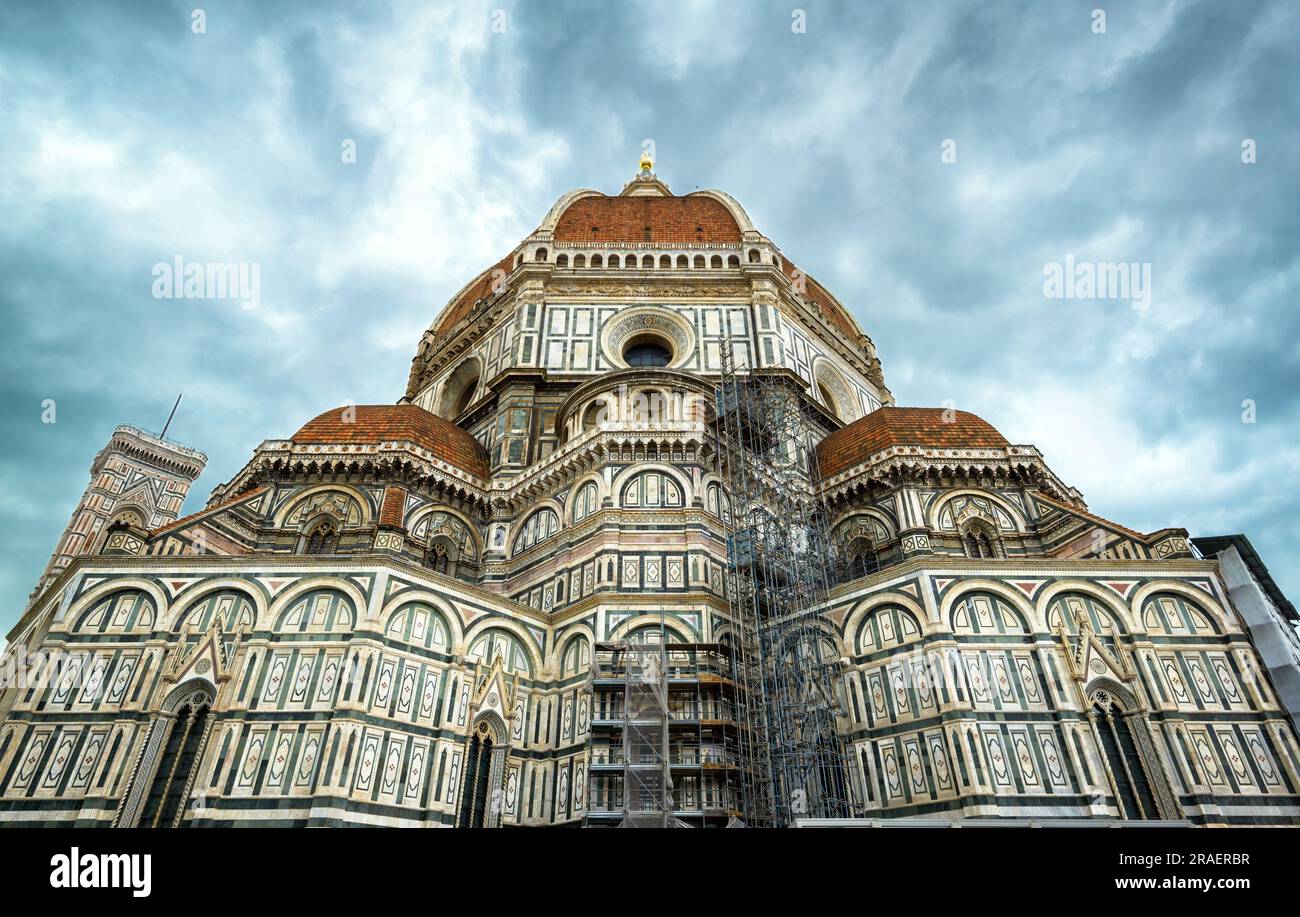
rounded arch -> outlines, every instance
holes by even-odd
[[[1155,580],[1144,584],[1135,590],[1129,601],[1129,611],[1136,622],[1141,622],[1146,601],[1154,595],[1163,592],[1173,593],[1196,606],[1208,619],[1218,634],[1226,634],[1230,631],[1228,616],[1215,598],[1200,590],[1183,582],[1166,580]]]
[[[819,396],[825,402],[830,399],[826,405],[836,417],[847,424],[859,418],[861,413],[850,387],[843,374],[823,355],[814,359],[812,370]]]
[[[625,639],[627,635],[649,626],[657,627],[662,624],[664,630],[672,633],[680,638],[680,642],[687,643],[698,642],[699,636],[677,618],[657,615],[652,613],[646,613],[634,616],[620,623],[612,632],[610,636],[610,641],[617,641]]]
[[[879,509],[872,507],[858,507],[847,511],[836,517],[830,528],[837,540],[863,536],[872,538],[879,546],[894,540],[897,536],[896,527],[891,517]]]
[[[471,652],[480,639],[494,631],[508,634],[520,648],[526,657],[528,670],[524,675],[528,678],[533,678],[543,671],[543,656],[540,647],[533,636],[525,628],[506,619],[493,617],[480,622],[469,629],[464,638],[464,649],[461,654],[467,662],[474,662]],[[490,664],[491,660],[483,660]]]
[[[749,216],[742,206],[728,193],[714,189],[705,189],[692,192],[686,196],[698,196],[709,197],[721,203],[732,214],[742,235],[749,232],[757,232]]]
[[[1068,579],[1050,584],[1040,592],[1035,601],[1035,620],[1049,635],[1056,636],[1056,631],[1050,620],[1052,604],[1057,598],[1069,593],[1079,593],[1092,599],[1104,607],[1118,623],[1123,634],[1130,635],[1135,632],[1135,621],[1131,615],[1129,609],[1120,597],[1088,580]]]
[[[658,471],[674,479],[680,488],[683,496],[695,493],[691,481],[685,473],[671,465],[659,462],[641,462],[629,466],[620,471],[612,480],[609,489],[610,495],[619,495],[620,500],[626,484],[638,474],[648,471]]]
[[[570,489],[565,508],[567,524],[572,525],[588,517],[601,508],[608,497],[608,489],[605,484],[604,477],[598,472],[591,472],[578,478]],[[590,498],[583,496],[592,485],[595,489],[594,505],[590,505]],[[583,497],[584,504],[580,506],[579,497]],[[579,516],[579,510],[585,511]]]
[[[140,635],[152,633],[160,624],[161,615],[155,599],[148,593],[136,588],[124,588],[109,592],[76,616],[70,619],[73,624],[65,630],[71,635],[90,632],[102,634],[133,634]]]
[[[908,594],[896,592],[883,592],[869,597],[860,602],[846,617],[840,634],[841,642],[847,647],[852,647],[857,652],[857,635],[869,616],[882,606],[895,605],[901,607],[913,616],[920,631],[919,640],[926,635],[928,626],[927,615],[922,605]]]
[[[583,632],[572,632],[564,638],[557,654],[555,670],[561,678],[572,676],[588,671],[591,665],[591,656],[593,648],[593,641]]]
[[[429,606],[440,615],[448,629],[448,644],[447,651],[451,653],[463,654],[465,647],[465,633],[463,621],[452,605],[442,597],[428,590],[417,589],[401,591],[385,602],[380,613],[381,632],[387,635],[396,615],[409,605],[416,604],[424,604]]]
[[[404,594],[394,609],[383,611],[382,623],[384,637],[415,647],[451,653],[460,633],[453,628],[448,615],[439,603],[421,600]]]
[[[257,630],[270,629],[291,607],[295,600],[312,591],[334,591],[341,592],[351,600],[355,617],[353,628],[360,627],[367,604],[366,597],[357,584],[349,580],[334,576],[324,576],[315,578],[301,580],[289,587],[272,601],[267,610],[266,620],[259,620]]]
[[[687,495],[690,491],[683,488],[679,480],[674,476],[661,471],[644,469],[628,477],[616,492],[618,507],[626,509],[684,509],[688,502]]]
[[[940,520],[945,508],[959,498],[980,498],[986,500],[995,507],[994,516],[999,532],[1005,531],[1003,519],[995,512],[998,508],[1007,516],[1013,527],[1010,531],[1019,532],[1026,532],[1027,526],[1024,514],[1009,501],[990,491],[972,488],[964,488],[946,493],[934,501],[927,515],[930,527],[937,531],[953,532],[958,530],[958,519],[950,519],[952,524],[948,526],[941,525]]]
[[[952,584],[942,597],[939,604],[939,619],[950,628],[954,609],[957,603],[976,593],[989,593],[1004,601],[1017,616],[1019,625],[1027,636],[1034,634],[1037,629],[1031,624],[1034,620],[1034,610],[1025,596],[1003,583],[989,579],[960,580]]]
[[[563,521],[564,517],[563,508],[555,499],[547,499],[531,505],[528,512],[512,527],[510,556],[515,556],[557,536],[564,528]]]
[[[331,634],[340,633],[350,637],[358,627],[360,616],[364,613],[365,604],[359,605],[347,595],[335,589],[320,587],[300,595],[298,600],[285,606],[284,610],[273,617],[273,628],[277,634],[297,635],[304,634]],[[323,621],[315,620],[323,615]]]
[[[442,384],[441,393],[438,399],[438,408],[434,413],[447,420],[453,421],[478,398],[482,373],[482,364],[477,356],[470,356],[461,361]]]
[[[257,628],[258,622],[265,621],[268,608],[267,595],[263,587],[251,581],[230,577],[202,581],[184,589],[178,595],[173,606],[168,613],[166,624],[168,630],[175,631],[192,610],[214,593],[224,591],[240,592],[253,603],[253,627]]]
[[[485,545],[475,523],[464,513],[445,504],[429,503],[414,510],[404,522],[404,527],[416,538],[427,539],[430,533],[421,531],[421,523],[430,516],[441,513],[458,520],[461,524],[467,537],[465,545],[458,545],[463,552],[467,546],[476,561],[482,557]]]
[[[93,586],[72,602],[64,614],[56,615],[51,624],[69,621],[77,621],[80,616],[104,597],[120,590],[137,590],[147,593],[154,601],[157,620],[163,620],[169,611],[170,605],[167,595],[157,582],[139,577],[125,577],[117,579],[111,579]]]
[[[326,514],[335,517],[344,525],[365,527],[372,524],[373,510],[369,496],[358,488],[344,483],[328,483],[307,487],[287,499],[273,517],[275,528],[303,528],[318,521]],[[355,514],[337,501],[320,500],[321,494],[338,493],[355,504]]]

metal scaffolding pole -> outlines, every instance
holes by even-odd
[[[737,635],[735,673],[740,686],[742,812],[748,825],[785,826],[802,817],[841,818],[860,814],[840,727],[846,720],[839,688],[839,657],[822,613],[826,606],[834,561],[824,505],[820,497],[816,444],[824,433],[812,420],[801,379],[786,370],[753,371],[736,365],[730,340],[722,346],[722,370],[716,401],[718,471],[730,508],[724,516],[728,537],[727,598]]]

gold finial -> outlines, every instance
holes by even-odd
[[[648,151],[643,149],[640,159],[639,165],[641,173],[650,173],[653,166],[653,161]]]

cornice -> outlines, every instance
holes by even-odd
[[[1218,561],[1187,559],[1157,561],[1153,560],[1095,559],[1074,560],[1055,558],[967,558],[957,555],[923,554],[892,564],[868,576],[835,586],[828,594],[832,602],[858,592],[875,590],[919,575],[938,575],[953,574],[959,577],[977,573],[982,578],[1028,576],[1041,577],[1055,574],[1065,576],[1085,574],[1090,578],[1184,575],[1198,574],[1216,576],[1218,571]]]

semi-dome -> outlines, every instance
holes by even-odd
[[[880,408],[828,435],[819,444],[817,449],[821,473],[826,479],[863,462],[871,456],[887,448],[898,446],[915,446],[934,449],[999,449],[1009,447],[1009,442],[991,424],[972,413],[941,408],[887,407]]]
[[[344,406],[324,412],[307,423],[290,438],[297,445],[361,445],[397,441],[406,441],[427,450],[439,459],[480,478],[486,478],[489,474],[487,453],[472,435],[456,425],[412,404]]]

